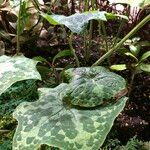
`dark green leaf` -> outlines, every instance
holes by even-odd
[[[64,50],[62,51],[61,51],[56,55],[55,56],[53,59],[53,65],[55,61],[55,60],[62,57],[71,56],[73,55],[71,51],[72,50]]]
[[[134,56],[137,56],[139,54],[141,47],[140,45],[131,45],[129,46],[130,50]]]
[[[149,72],[150,72],[150,64],[146,64],[142,63],[140,64],[140,68],[142,71]]]
[[[47,62],[47,60],[41,56],[35,56],[37,57],[33,57],[33,61],[34,60],[42,62]]]
[[[140,61],[144,61],[145,60],[149,57],[150,57],[150,51],[145,52],[142,56],[141,55]]]

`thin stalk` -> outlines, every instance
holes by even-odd
[[[73,33],[72,31],[69,38],[69,45],[72,52],[74,56],[76,61],[77,67],[80,67],[80,64],[77,56],[75,52],[75,48],[74,50],[72,43]]]
[[[145,17],[142,21],[131,30],[122,40],[111,49],[99,59],[91,66],[97,66],[98,65],[111,55],[112,53],[118,50],[118,48],[120,48],[126,40],[130,38],[132,36],[141,28],[148,22],[150,21],[150,13],[149,15]]]
[[[109,48],[108,45],[108,44],[106,30],[105,25],[103,21],[101,21],[101,25],[103,34],[103,38],[105,42],[105,48],[108,53]]]
[[[89,33],[89,37],[87,41],[88,42],[85,50],[85,56],[86,62],[89,62],[90,56],[90,49],[92,44],[92,40],[93,28],[93,22],[91,19],[90,24]],[[93,10],[95,9],[95,0],[91,0],[92,11]]]
[[[85,51],[86,55],[85,56],[86,62],[89,62],[90,56],[90,50],[92,42],[92,38],[93,28],[93,22],[91,19],[90,23],[89,36],[88,40],[85,41],[87,41],[86,44],[87,45]]]
[[[117,42],[118,37],[119,38],[121,31],[122,28],[125,22],[125,20],[123,18],[122,21],[120,25],[117,33],[113,42],[113,46],[115,46]]]
[[[20,7],[17,21],[17,41],[16,54],[19,55],[20,49],[20,27],[21,21],[20,23],[21,15],[21,10],[22,0],[20,0]]]
[[[89,5],[89,1],[87,0],[85,0],[85,4],[84,11],[88,11]]]
[[[87,28],[83,34],[84,50],[84,55],[86,62],[88,59],[88,57],[87,54],[88,56],[87,51],[87,46],[88,48],[87,43],[87,39],[88,41],[87,36]],[[88,11],[89,5],[89,0],[85,0],[84,11]]]
[[[134,68],[131,75],[130,83],[129,84],[128,97],[130,97],[130,96],[132,89],[134,81],[135,76],[137,73],[137,72],[136,68]]]
[[[119,37],[123,26],[124,26],[126,20],[124,19],[122,19],[122,20],[119,27],[118,31],[113,42],[113,46],[112,46],[113,48],[115,44],[116,45],[118,37]],[[130,7],[131,6],[128,7],[127,5],[127,9],[125,14],[123,14],[129,17]]]

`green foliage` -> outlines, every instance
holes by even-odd
[[[125,87],[125,83],[124,79],[117,75],[113,73],[109,73],[109,71],[102,67],[94,67],[92,68],[85,68],[71,69],[67,70],[65,74],[67,77],[69,84],[63,83],[58,86],[54,88],[43,88],[39,89],[40,96],[38,101],[29,103],[30,102],[25,102],[19,105],[13,114],[14,118],[18,119],[18,126],[16,132],[14,136],[13,145],[13,149],[16,150],[20,149],[24,150],[28,149],[29,150],[37,149],[40,145],[45,144],[56,147],[66,150],[72,150],[81,149],[92,150],[90,149],[98,150],[103,143],[105,139],[113,124],[114,120],[122,110],[124,108],[127,98],[123,96],[122,98],[115,103],[111,102],[104,106],[99,106],[99,103],[97,103],[96,107],[90,108],[83,107],[85,105],[80,105],[81,107],[75,106],[72,100],[68,99],[64,99],[70,90],[73,92],[76,90],[71,87],[75,86],[75,83],[81,84],[80,79],[84,82],[84,80],[90,80],[93,76],[97,77],[97,82],[100,84],[104,85],[108,84],[112,89],[112,96],[105,94],[108,90],[103,90],[103,88],[98,88],[99,92],[100,93],[96,92],[94,96],[98,96],[100,102],[102,96],[105,99],[111,99],[113,96],[113,91],[119,92],[123,88]],[[87,92],[84,96],[84,100],[91,105],[87,89],[83,89]],[[97,85],[91,80],[92,84],[93,90],[94,92],[94,87],[97,88]],[[91,89],[89,89],[89,93],[93,94],[92,93]],[[111,81],[113,76],[115,79]],[[83,74],[86,74],[85,78]]]
[[[0,95],[4,92],[13,84],[18,81],[30,79],[41,79],[40,74],[37,72],[36,67],[37,61],[34,61],[23,56],[19,56],[9,57],[4,55],[0,57],[0,88]]]
[[[70,29],[73,33],[75,33],[79,34],[85,29],[86,25],[89,21],[94,19],[97,20],[107,21],[107,17],[109,19],[113,19],[117,17],[121,17],[125,19],[129,19],[128,18],[122,15],[120,15],[104,12],[106,11],[89,11],[87,12],[81,13],[77,13],[70,16],[58,15],[49,15],[42,12],[41,13],[42,16],[53,25],[64,25]]]
[[[36,81],[34,80],[28,80],[24,81],[20,81],[15,83],[4,92],[0,97],[0,116],[2,116],[7,115],[12,113],[16,107],[17,106],[22,102],[27,101],[25,100],[33,101],[37,99],[38,98],[37,89]]]
[[[140,38],[138,38],[136,37],[131,40],[127,40],[124,44],[129,46],[129,50],[130,51],[123,53],[127,56],[131,57],[134,61],[135,62],[127,65],[125,64],[118,64],[110,66],[110,67],[112,70],[121,71],[126,69],[130,69],[132,70],[134,69],[136,74],[139,73],[143,72],[141,71],[148,72],[149,74],[150,70],[150,64],[145,63],[145,62],[150,56],[150,51],[148,51],[144,53],[140,56],[139,53],[140,55],[141,49],[142,47],[149,46],[150,42],[139,42]]]
[[[16,120],[12,118],[12,115],[5,115],[1,117],[0,115],[0,150],[12,150],[12,139],[14,134],[14,130],[16,125]]]
[[[20,24],[18,25],[17,26],[18,33],[20,36],[23,32],[26,25],[29,20],[29,16],[32,15],[28,12],[27,11],[28,6],[27,8],[27,2],[23,1],[24,2],[20,3],[20,12],[19,12],[17,24]]]
[[[71,51],[72,50],[62,50],[64,51],[60,51],[57,55],[54,56],[52,63],[54,64],[55,60],[62,57],[71,56],[73,55]]]
[[[65,71],[65,77],[68,82],[70,82],[69,86],[69,90],[66,93],[64,100],[68,100],[69,99],[73,105],[77,105],[83,107],[94,107],[101,104],[106,103],[110,100],[112,100],[118,92],[126,88],[126,83],[124,79],[120,76],[114,73],[113,73],[106,69],[102,67],[98,66],[99,67],[93,67],[89,68],[83,67],[74,69],[74,68],[69,69]]]
[[[0,145],[0,149],[3,150],[12,150],[12,141],[10,140],[6,140],[1,144]]]
[[[137,139],[135,138],[137,137],[134,137],[130,139],[125,146],[121,146],[120,149],[121,150],[141,150],[142,148],[142,142],[141,142]]]

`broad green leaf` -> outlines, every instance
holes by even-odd
[[[19,56],[9,57],[4,55],[0,57],[0,90],[0,95],[8,88],[13,84],[18,81],[30,79],[41,79],[40,74],[37,72],[36,67],[37,61],[33,61],[32,59],[29,59],[23,56]]]
[[[150,64],[147,64],[141,63],[139,66],[141,70],[146,72],[150,72]]]
[[[140,61],[144,61],[145,60],[149,57],[150,57],[150,51],[145,52],[142,56],[141,55]]]
[[[118,17],[122,18],[126,20],[128,20],[128,17],[124,15],[116,14],[110,13],[106,13],[106,18],[109,19],[116,19]]]
[[[38,101],[34,102],[25,102],[19,105],[13,114],[14,118],[18,119],[18,126],[15,134],[13,140],[13,150],[36,150],[43,144],[60,148],[62,150],[98,150],[103,143],[106,137],[112,126],[115,119],[118,115],[123,109],[125,105],[127,97],[122,98],[114,104],[109,104],[105,107],[100,106],[93,109],[83,109],[75,107],[70,106],[63,102],[63,98],[61,93],[63,90],[68,88],[68,84],[62,84],[53,89],[43,88],[40,89],[40,97]]]
[[[129,46],[130,50],[134,56],[137,56],[139,54],[141,47],[140,45],[131,45]]]
[[[119,64],[115,65],[112,65],[110,68],[110,69],[118,71],[121,71],[127,69],[126,64]]]
[[[138,62],[138,59],[135,57],[137,56],[135,56],[131,53],[129,52],[127,52],[124,54],[133,58]]]
[[[50,17],[52,16],[45,13],[41,12],[41,16],[43,16],[47,21],[53,25],[59,25],[60,23],[54,19],[52,18],[54,17]],[[58,19],[59,17],[61,15],[58,15]],[[63,18],[63,15],[62,16]],[[65,17],[65,16],[64,15],[64,17]]]
[[[141,8],[145,7],[145,6],[150,4],[150,0],[109,0],[110,3],[117,3],[124,4],[128,4],[133,7],[143,7]]]
[[[73,55],[71,51],[72,50],[62,50],[64,51],[60,51],[57,55],[54,56],[56,57],[54,57],[52,62],[54,63],[57,58],[65,57],[68,56],[72,56]]]
[[[56,25],[64,25],[70,29],[73,33],[77,33],[78,34],[82,32],[85,28],[86,25],[89,21],[94,19],[97,20],[107,21],[107,17],[108,15],[108,20],[110,16],[112,19],[113,15],[115,17],[119,15],[115,14],[108,13],[104,11],[87,11],[89,12],[80,13],[76,13],[70,16],[58,15],[49,15],[42,12],[41,15],[51,23],[51,24]],[[120,15],[119,17],[125,17]]]
[[[73,105],[77,105],[83,107],[94,107],[101,104],[106,103],[112,100],[117,93],[122,90],[126,88],[126,81],[120,76],[112,72],[111,72],[103,67],[99,66],[95,67],[91,67],[72,68],[65,71],[64,75],[66,79],[69,83],[68,90],[64,93],[64,97],[63,99],[64,101],[68,101],[69,99]]]
[[[42,62],[47,62],[47,60],[41,56],[37,56],[31,59]]]

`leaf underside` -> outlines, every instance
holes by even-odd
[[[40,75],[37,70],[36,67],[37,61],[35,61],[31,59],[29,59],[23,56],[19,56],[9,57],[4,55],[0,57],[0,95],[6,91],[11,85],[18,81],[20,81],[30,79],[41,79]]]
[[[53,89],[43,88],[40,89],[40,97],[38,101],[34,102],[25,102],[18,106],[13,115],[18,121],[18,125],[13,141],[13,150],[35,150],[42,144],[48,144],[46,145],[57,147],[63,150],[98,150],[103,143],[112,126],[115,119],[123,108],[124,108],[127,97],[122,98],[114,104],[110,104],[105,107],[100,106],[93,109],[83,109],[75,107],[69,107],[64,104],[62,100],[62,96],[61,92],[69,86],[63,83],[62,84]]]

